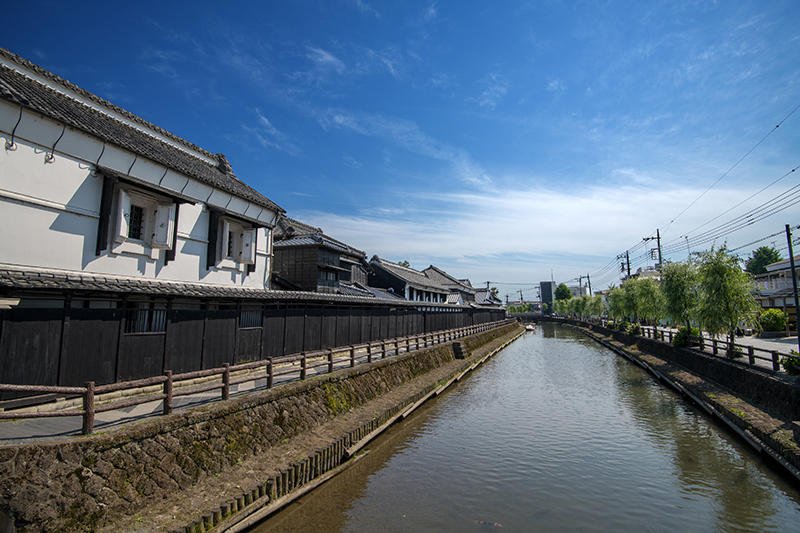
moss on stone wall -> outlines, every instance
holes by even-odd
[[[27,531],[85,531],[111,523],[121,516],[133,516],[149,501],[168,497],[271,447],[382,395],[397,386],[453,360],[450,344],[380,360],[372,363],[222,402],[217,402],[105,433],[58,442],[0,448],[0,511],[14,518],[18,528]],[[509,332],[514,324],[461,340],[467,350],[472,350]]]

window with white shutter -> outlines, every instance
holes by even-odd
[[[164,249],[171,249],[173,245],[174,223],[175,218],[176,204],[172,203],[163,203],[157,205],[154,211],[154,225],[151,246]]]
[[[115,242],[124,242],[128,237],[131,206],[131,200],[128,192],[120,188],[118,196],[117,223],[117,229],[115,237]]]
[[[255,264],[255,247],[256,229],[252,227],[251,229],[243,230],[240,237],[241,241],[239,260],[241,263],[250,264]]]

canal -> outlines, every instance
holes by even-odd
[[[746,446],[636,366],[573,331],[546,324],[516,341],[469,377],[380,437],[354,466],[254,529],[258,532],[401,531],[676,531],[797,531],[800,523],[800,491],[765,464]]]

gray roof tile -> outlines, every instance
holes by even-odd
[[[0,47],[0,56],[30,71],[34,72],[114,113],[118,114],[187,148],[220,162],[215,166],[205,161],[78,101],[52,89],[8,67],[0,65],[0,98],[7,100],[142,156],[204,183],[264,207],[282,212],[282,208],[242,181],[231,172],[222,171],[227,162],[221,154],[213,154],[130,113],[98,97]]]

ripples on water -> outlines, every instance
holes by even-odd
[[[747,449],[637,367],[575,332],[544,324],[535,334],[526,334],[462,382],[381,437],[358,464],[256,529],[260,531],[351,531],[355,532],[434,531],[800,531],[800,493],[772,472]]]

